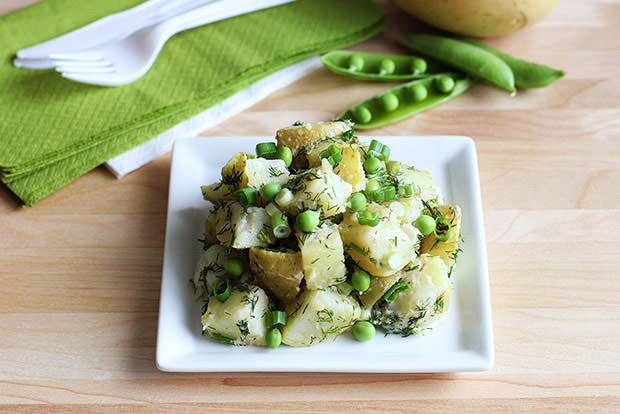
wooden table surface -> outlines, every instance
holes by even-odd
[[[457,99],[415,117],[374,131],[378,135],[449,134],[470,136],[475,140],[478,152],[488,252],[496,362],[492,370],[480,373],[371,375],[349,374],[249,373],[179,374],[158,372],[154,360],[170,161],[169,154],[119,181],[101,166],[28,209],[18,208],[5,192],[0,191],[0,413],[154,412],[239,412],[247,408],[260,412],[427,412],[481,413],[498,411],[620,413],[620,132],[620,2],[611,0],[563,0],[546,21],[490,43],[517,56],[565,69],[566,77],[546,89],[521,91],[515,97],[480,83]],[[387,87],[346,80],[322,68],[202,135],[208,136],[272,135],[276,129],[297,120],[312,122],[330,119],[347,107]],[[394,34],[416,31],[420,26],[384,1],[390,31],[355,47],[367,51],[403,52],[392,40]],[[0,13],[7,13],[28,3],[17,0],[1,0]]]

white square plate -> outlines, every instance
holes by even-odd
[[[477,160],[474,143],[470,138],[445,136],[403,137],[373,137],[390,146],[393,159],[430,171],[442,189],[446,202],[460,205],[463,213],[462,235],[466,241],[452,277],[455,288],[449,310],[432,328],[419,335],[403,338],[398,335],[383,336],[379,328],[375,338],[368,342],[357,342],[346,332],[335,340],[306,348],[281,347],[274,349],[253,346],[235,347],[216,342],[201,334],[200,311],[203,304],[192,302],[193,289],[189,281],[203,248],[198,241],[203,236],[204,222],[211,205],[202,198],[200,186],[219,181],[221,168],[235,151],[254,152],[256,143],[269,140],[263,137],[243,137],[191,138],[176,141],[173,149],[158,329],[156,361],[159,370],[186,372],[235,371],[380,372],[446,372],[488,370],[493,364],[493,346],[487,264]],[[370,141],[370,137],[359,136],[364,141]]]

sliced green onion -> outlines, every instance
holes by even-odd
[[[349,295],[353,290],[354,289],[352,285],[348,282],[343,282],[337,285],[336,286],[336,287],[339,293],[346,296],[347,295]]]
[[[366,206],[367,204],[367,200],[364,194],[360,192],[356,192],[358,193],[353,193],[349,198],[348,202],[347,203],[347,207],[353,211],[359,211],[363,210]]]
[[[380,218],[376,212],[372,212],[368,210],[364,210],[357,213],[357,217],[359,225],[366,225],[372,227],[373,227],[377,226],[380,220]]]
[[[247,208],[255,205],[257,200],[256,192],[252,187],[242,188],[237,190],[232,194],[239,199],[240,204],[245,208]]]
[[[256,153],[258,157],[268,158],[267,157],[268,155],[273,156],[275,156],[277,149],[276,144],[273,142],[264,142],[256,145]]]
[[[261,197],[263,201],[268,202],[273,201],[282,189],[281,185],[277,182],[271,182],[262,186],[259,192]]]
[[[290,226],[286,217],[282,212],[278,211],[271,216],[271,222],[274,236],[279,239],[288,238],[291,234],[291,230]]]
[[[449,239],[451,230],[451,224],[448,218],[442,216],[436,218],[435,221],[436,226],[433,232],[437,240],[442,241],[446,241]]]
[[[343,158],[340,150],[335,144],[331,144],[328,148],[322,151],[319,155],[319,160],[327,159],[332,166],[336,166]]]
[[[269,216],[273,216],[275,213],[280,212],[280,210],[278,206],[277,206],[275,202],[271,202],[265,206],[265,211]]]
[[[413,195],[413,186],[412,184],[408,184],[406,185],[399,185],[398,188],[398,194],[400,198],[409,197]]]
[[[218,341],[226,343],[230,345],[235,345],[235,341],[232,339],[223,335],[217,333],[206,331],[209,337],[210,337]]]
[[[282,326],[286,325],[286,321],[287,315],[285,311],[275,310],[276,311],[271,311],[267,313],[266,318],[266,323],[268,328],[271,328],[277,325],[281,325]]]
[[[224,277],[217,282],[214,287],[214,296],[217,300],[221,302],[225,302],[230,296],[231,292],[231,287],[230,282],[228,278]]]
[[[378,190],[371,192],[369,195],[370,200],[376,202],[381,202],[393,200],[396,198],[396,191],[395,187],[391,186],[384,186]]]
[[[383,299],[384,301],[389,303],[395,300],[399,293],[403,291],[407,290],[411,288],[411,286],[408,282],[402,281],[400,281],[395,284],[384,294]]]
[[[237,258],[230,258],[226,260],[225,265],[225,271],[230,275],[236,277],[240,276],[243,274],[244,268],[243,262],[241,259]]]
[[[376,140],[372,140],[369,146],[368,153],[372,156],[379,158],[382,161],[387,161],[390,155],[391,151],[389,147]]]
[[[284,208],[288,206],[292,203],[293,199],[293,194],[291,190],[287,188],[284,188],[276,197],[274,201],[279,207]]]
[[[375,157],[371,157],[367,159],[363,162],[363,167],[366,173],[370,175],[378,173],[379,171],[383,169],[383,167],[379,159]]]

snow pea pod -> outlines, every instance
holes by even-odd
[[[466,91],[473,82],[472,79],[456,73],[445,73],[429,76],[409,82],[374,96],[348,109],[339,116],[338,120],[353,120],[356,129],[371,129],[397,121],[440,104]],[[446,85],[450,86],[452,90],[446,90]],[[452,83],[446,81],[451,77]]]
[[[401,36],[398,39],[403,45],[416,52],[433,58],[462,71],[472,76],[486,81],[510,92],[515,92],[515,84],[513,72],[503,60],[491,53],[478,47],[452,38],[423,34]]]
[[[547,86],[559,79],[564,75],[563,71],[546,66],[523,60],[507,54],[483,43],[467,38],[459,38],[459,40],[478,47],[498,57],[506,63],[511,69],[514,75],[516,88],[535,88]]]
[[[447,71],[446,67],[438,63],[419,57],[408,55],[398,55],[382,54],[344,50],[335,50],[321,56],[322,63],[331,70],[336,73],[356,79],[367,81],[394,82],[407,81]]]

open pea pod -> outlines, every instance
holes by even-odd
[[[465,92],[474,81],[462,74],[452,73],[445,73],[430,76],[412,81],[374,96],[348,109],[339,116],[338,120],[352,120],[355,124],[355,128],[360,130],[376,128],[402,119],[440,104]]]
[[[425,77],[434,74],[446,72],[447,68],[433,61],[417,56],[381,54],[343,50],[335,50],[320,57],[323,64],[335,73],[360,80],[383,82],[402,82]]]

